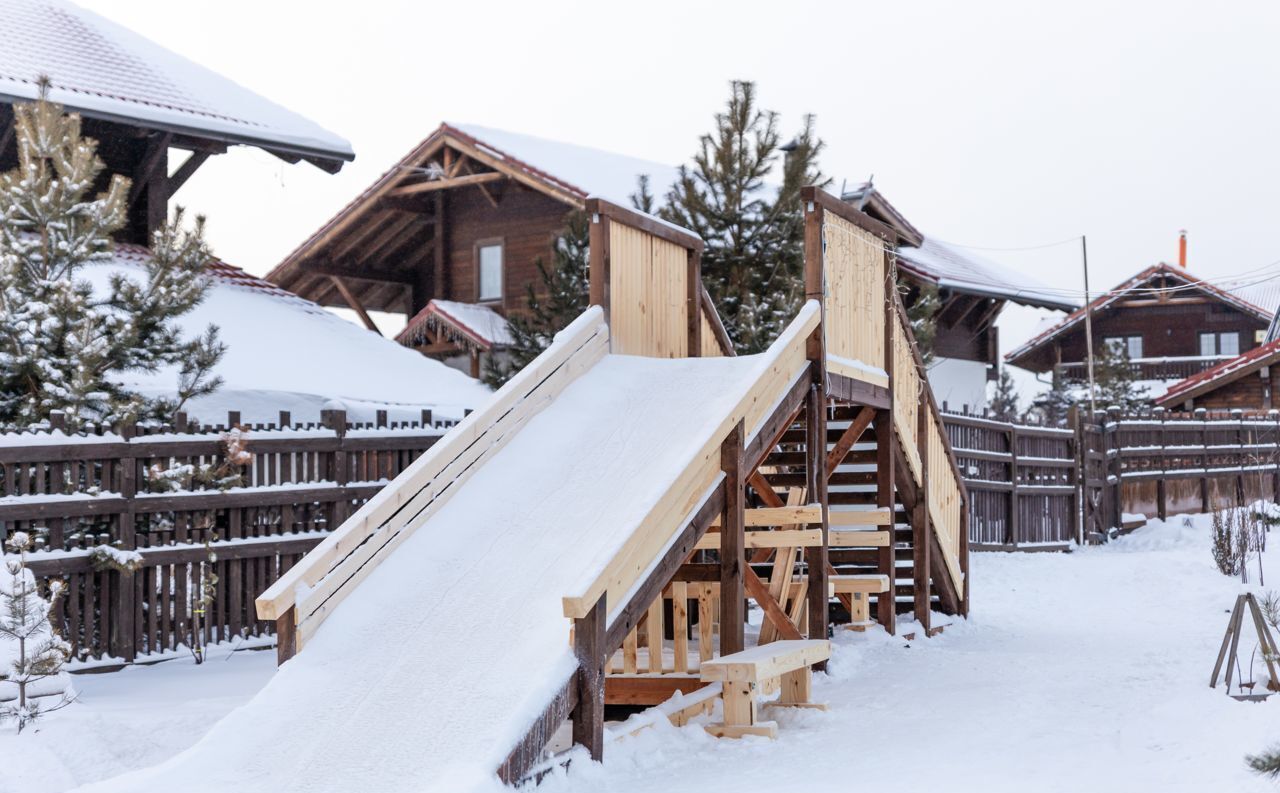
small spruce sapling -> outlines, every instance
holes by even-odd
[[[0,669],[0,693],[6,693],[6,688],[16,690],[16,697],[0,703],[0,722],[15,720],[19,732],[42,715],[62,708],[74,701],[74,691],[63,677],[63,668],[71,653],[70,645],[57,634],[49,618],[55,600],[63,594],[64,586],[60,580],[51,583],[49,600],[40,596],[34,576],[27,567],[27,553],[33,546],[31,536],[25,532],[16,532],[8,539],[7,546],[12,553],[4,556],[0,576],[0,652],[0,657],[8,656],[6,668]]]

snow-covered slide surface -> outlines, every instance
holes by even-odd
[[[165,764],[91,787],[96,791],[380,791],[462,791],[496,784],[495,769],[576,669],[561,599],[590,585],[696,456],[767,379],[778,379],[777,355],[675,360],[607,355],[567,386],[461,486],[460,490],[351,591],[304,647],[252,701],[214,726],[201,742]]]

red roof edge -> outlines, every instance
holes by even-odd
[[[448,325],[468,342],[482,351],[487,352],[493,348],[492,342],[451,314],[432,299],[424,308],[408,320],[407,324],[395,337],[395,341],[405,346],[413,346],[415,340],[423,336],[433,316]]]
[[[1213,366],[1174,384],[1155,402],[1162,406],[1175,402],[1190,392],[1230,375],[1252,370],[1254,364],[1261,366],[1270,355],[1280,355],[1280,338],[1250,350],[1236,357]]]

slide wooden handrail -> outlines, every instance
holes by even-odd
[[[481,462],[491,456],[566,385],[601,359],[607,352],[609,331],[600,308],[590,308],[558,334],[551,346],[498,390],[487,404],[471,414],[362,507],[255,600],[259,619],[279,619],[294,609],[294,624],[299,625],[298,644],[314,630],[332,608],[431,513],[439,509]]]
[[[758,431],[769,411],[788,392],[795,380],[807,370],[806,346],[810,336],[819,326],[821,311],[817,301],[808,301],[798,315],[769,348],[759,355],[759,376],[754,384],[726,414],[685,469],[673,474],[671,487],[633,531],[624,545],[595,577],[579,590],[563,597],[564,616],[577,619],[585,617],[604,594],[611,613],[618,613],[628,604],[627,596],[635,585],[644,578],[650,565],[680,529],[685,518],[697,509],[713,486],[719,474],[719,449],[731,430],[741,421],[745,422],[748,440]]]

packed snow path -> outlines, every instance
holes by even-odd
[[[473,476],[445,506],[353,590],[296,658],[286,664],[252,702],[216,725],[201,742],[161,767],[108,782],[96,790],[227,791],[242,793],[297,791],[459,792],[493,783],[495,771],[520,737],[576,669],[561,599],[590,583],[762,374],[763,357],[670,360],[610,355],[573,382]]]

